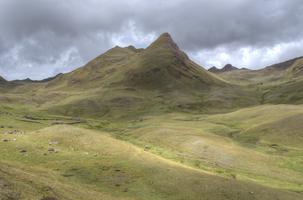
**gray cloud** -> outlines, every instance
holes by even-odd
[[[222,65],[228,62],[241,66],[256,68],[303,54],[303,19],[303,4],[301,0],[211,0],[156,0],[152,1],[142,0],[130,0],[126,1],[118,0],[107,1],[103,0],[29,0],[25,1],[15,0],[0,0],[0,74],[9,79],[24,78],[28,77],[39,79],[54,75],[59,72],[66,72],[78,67],[116,44],[121,45],[133,44],[143,48],[162,32],[170,32],[181,47],[185,50],[198,62],[205,66]]]

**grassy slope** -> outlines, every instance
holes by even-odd
[[[300,195],[293,193],[271,189],[235,180],[231,178],[227,179],[207,174],[193,168],[164,159],[124,142],[109,137],[106,133],[91,131],[64,125],[54,126],[17,136],[16,141],[0,143],[2,151],[0,164],[1,168],[0,177],[5,186],[0,189],[0,194],[3,198],[8,197],[26,199],[39,199],[47,196],[62,199],[186,199],[274,199],[280,198],[285,199],[301,199]],[[59,153],[48,153],[49,146],[55,148]],[[50,146],[48,141],[55,141],[59,144]],[[20,154],[19,149],[26,149],[28,153]],[[10,139],[15,136],[4,136]]]
[[[164,114],[157,113],[153,115],[137,116],[137,120],[126,119],[113,121],[90,119],[78,125],[92,129],[101,129],[120,139],[124,139],[166,159],[173,160],[187,166],[236,181],[252,181],[259,184],[285,190],[302,191],[302,147],[300,131],[300,123],[299,119],[302,115],[302,106],[273,106],[268,105],[259,107],[250,108],[227,114],[207,115],[178,113]],[[4,152],[1,165],[3,182],[9,187],[1,192],[10,195],[20,194],[29,199],[43,195],[52,195],[67,199],[77,199],[73,195],[84,183],[86,189],[79,196],[79,200],[88,195],[94,196],[99,195],[106,199],[126,197],[120,186],[110,186],[102,184],[95,180],[101,171],[87,175],[86,166],[75,161],[81,159],[87,155],[87,147],[74,141],[72,148],[78,149],[76,153],[67,151],[68,156],[56,156],[51,160],[42,155],[47,151],[49,141],[53,136],[56,141],[60,139],[71,141],[71,138],[77,138],[77,132],[81,132],[79,141],[89,141],[89,147],[93,148],[92,152],[107,152],[115,149],[115,145],[107,147],[108,135],[101,141],[97,140],[97,133],[71,127],[52,127],[36,132],[30,132],[49,126],[55,122],[71,122],[76,119],[58,116],[49,116],[42,113],[32,113],[33,119],[26,117],[33,109],[22,106],[17,107],[1,106],[1,112],[0,125],[6,125],[0,131],[3,132],[13,129],[27,130],[27,134],[17,138],[17,145],[13,141],[9,143],[1,143],[1,148]],[[227,196],[234,200],[235,195],[242,186],[232,186],[233,190],[226,194],[225,190],[228,186],[222,185],[221,181],[215,183],[213,188],[201,191],[202,185],[192,186],[199,182],[204,183],[205,179],[196,175],[197,179],[190,176],[188,182],[183,182],[189,189],[182,188],[177,189],[176,182],[172,181],[167,182],[159,178],[159,183],[150,187],[146,170],[140,167],[141,178],[136,177],[137,171],[130,173],[143,182],[126,187],[135,190],[129,197],[137,197],[146,199],[145,195],[151,196],[150,199],[178,199],[171,192],[179,189],[180,193],[187,191],[198,196],[209,194],[211,199],[218,187],[226,188],[219,194],[218,199],[224,199],[223,196]],[[106,160],[113,165],[118,165],[115,160],[126,160],[125,168],[130,168],[147,162],[140,160],[134,163],[126,159],[134,153],[130,152],[124,157],[111,156]],[[73,164],[81,166],[71,175],[62,173],[75,166],[65,167],[69,155]],[[89,163],[94,171],[96,167],[96,158],[90,153],[90,160],[84,159],[85,163]],[[24,148],[33,156],[27,160],[17,151]],[[162,172],[167,166],[147,164]],[[178,182],[189,174],[178,171],[179,177]],[[33,180],[35,176],[44,178],[38,183]],[[12,138],[17,136],[11,135],[1,135],[1,138]],[[114,176],[112,173],[103,175],[103,179]],[[60,148],[67,148],[63,145],[58,147],[61,153],[57,155],[65,155]],[[168,190],[162,191],[166,184],[171,184]],[[169,176],[169,180],[174,180],[174,174]],[[267,194],[261,192],[260,194],[264,199]],[[54,169],[62,168],[57,174]],[[153,195],[155,190],[161,196]],[[25,193],[23,187],[29,188]],[[116,184],[109,181],[105,184]],[[49,187],[53,189],[45,191],[44,190]],[[258,187],[256,194],[262,189]],[[151,171],[150,177],[156,172]],[[153,154],[143,154],[149,157]],[[289,200],[294,197],[284,197]],[[118,139],[114,141],[120,145]],[[90,143],[94,141],[101,144]],[[41,182],[51,183],[45,185]],[[193,199],[198,198],[192,194]],[[72,178],[72,183],[67,180]],[[18,174],[15,178],[12,174]],[[77,156],[80,151],[81,156]],[[123,148],[120,153],[125,151]],[[19,177],[23,177],[20,181]]]
[[[302,191],[303,177],[301,169],[303,152],[301,129],[301,121],[297,120],[302,117],[303,111],[301,106],[289,106],[285,105],[275,106],[265,106],[255,107],[226,114],[210,115],[174,114],[158,116],[147,116],[140,120],[119,124],[106,126],[102,129],[109,131],[115,136],[131,142],[137,145],[148,148],[152,152],[167,158],[201,169],[224,176],[240,179],[249,179],[268,186],[293,190],[298,191]]]

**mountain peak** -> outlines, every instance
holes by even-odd
[[[221,71],[224,72],[236,70],[238,70],[238,68],[233,66],[234,65],[228,64],[226,64],[222,69]]]
[[[213,73],[221,72],[220,71],[220,69],[219,69],[215,66],[212,67],[207,70]]]
[[[148,48],[149,49],[156,48],[160,47],[165,48],[180,49],[179,48],[172,38],[170,34],[168,33],[164,33],[160,35]]]
[[[234,66],[230,64],[226,64],[223,68],[220,69],[214,66],[207,70],[213,73],[221,73],[228,72],[236,70],[239,70],[239,68],[235,67]],[[242,68],[242,70],[246,70],[248,69]]]

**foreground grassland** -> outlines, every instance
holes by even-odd
[[[177,113],[141,116],[137,119],[109,120],[83,119],[49,115],[37,112],[33,113],[27,109],[20,106],[2,106],[0,114],[0,199],[107,199],[213,199],[217,200],[230,199],[303,199],[303,138],[302,131],[303,106],[277,105],[264,105],[243,109],[226,114],[200,115]]]

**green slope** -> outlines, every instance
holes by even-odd
[[[0,188],[0,196],[9,199],[41,199],[46,196],[59,199],[153,199],[215,199],[219,200],[232,199],[301,199],[300,194],[259,186],[255,184],[215,176],[187,166],[161,158],[127,143],[111,138],[105,133],[87,130],[64,125],[66,126],[54,126],[32,132],[28,132],[24,135],[18,137],[15,142],[0,143],[2,151],[0,164],[1,168],[0,176],[6,186]],[[58,153],[49,152],[48,148],[54,148]],[[26,150],[26,153],[20,153],[20,149]],[[54,143],[50,146],[50,140]]]

